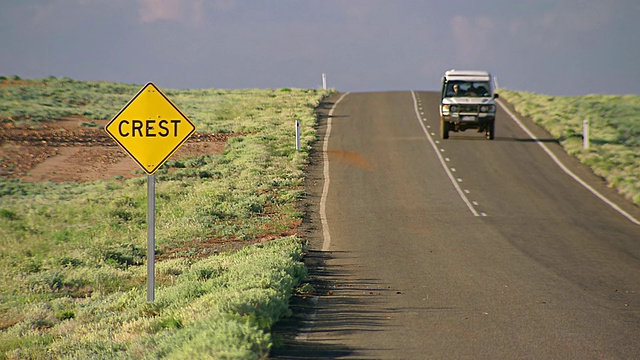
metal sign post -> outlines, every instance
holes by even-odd
[[[147,301],[152,303],[155,299],[155,174],[147,176],[147,228],[148,226],[147,233]]]
[[[147,275],[148,279],[147,298],[149,302],[154,301],[155,279],[155,173],[166,161],[196,130],[193,124],[151,81],[143,87],[105,127],[105,131],[137,162],[148,175],[147,182]]]

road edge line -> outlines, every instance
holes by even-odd
[[[551,151],[543,142],[539,139],[520,121],[516,115],[512,112],[502,103],[501,99],[497,99],[497,102],[501,107],[522,130],[544,150],[547,154],[556,164],[560,169],[594,195],[636,225],[640,225],[640,220],[635,218],[589,185],[583,180],[567,168]]]
[[[323,141],[323,175],[324,177],[322,194],[320,202],[320,216],[322,227],[323,238],[322,251],[328,251],[331,243],[331,238],[329,230],[329,227],[326,215],[326,202],[328,194],[330,181],[328,151],[328,143],[331,132],[333,112],[337,106],[350,92],[347,92],[342,95],[333,105],[328,114],[326,132]]]

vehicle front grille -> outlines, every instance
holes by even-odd
[[[459,110],[457,110],[461,113],[469,113],[467,112],[477,113],[478,111],[478,105],[472,104],[462,104],[460,105],[459,106]]]

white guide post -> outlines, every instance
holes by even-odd
[[[301,137],[300,130],[300,120],[296,120],[296,150],[300,151],[300,135]]]
[[[584,119],[583,122],[583,147],[584,149],[588,149],[589,147],[589,121],[586,119]]]

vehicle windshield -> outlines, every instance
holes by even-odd
[[[446,96],[449,97],[490,97],[490,87],[488,82],[474,82],[454,81],[447,83]]]

